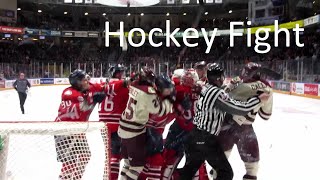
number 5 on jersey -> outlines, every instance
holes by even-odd
[[[137,101],[135,99],[131,98],[130,98],[127,104],[127,107],[125,111],[125,116],[127,120],[131,120],[133,117],[134,110],[137,103]]]

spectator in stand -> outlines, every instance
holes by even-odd
[[[25,77],[24,73],[20,73],[19,79],[18,79],[14,82],[13,86],[16,90],[18,92],[20,103],[20,107],[23,115],[24,114],[25,114],[24,106],[27,96],[27,92],[29,88],[30,90],[31,85],[27,79]]]

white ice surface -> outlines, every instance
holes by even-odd
[[[264,121],[258,117],[254,125],[259,142],[261,159],[259,173],[259,180],[320,180],[320,174],[318,170],[320,166],[320,145],[319,141],[320,133],[320,101],[317,100],[279,94],[274,94],[274,111],[272,117],[269,121]],[[56,162],[54,144],[50,136],[37,139],[32,136],[10,138],[9,162],[7,171],[10,171],[14,180],[56,180],[59,173],[60,164]],[[31,91],[26,101],[25,108],[26,114],[22,115],[20,111],[18,96],[16,92],[12,90],[0,91],[0,121],[53,121],[56,117],[62,90],[67,86],[44,86],[42,87],[32,87]],[[100,180],[103,174],[95,172],[102,172],[103,162],[103,150],[101,137],[98,132],[89,135],[89,141],[92,152],[92,157],[87,169],[84,179],[89,180]],[[234,148],[230,160],[235,175],[233,180],[240,180],[245,172],[244,166],[235,148]],[[93,121],[98,121],[98,114],[96,109],[92,114],[90,120]]]

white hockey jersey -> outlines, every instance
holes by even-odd
[[[151,114],[157,114],[158,116],[162,116],[170,113],[172,108],[172,104],[167,100],[161,101],[156,92],[154,88],[150,86],[131,85],[129,88],[129,99],[127,103],[127,107],[123,113],[120,122],[120,126],[118,132],[119,137],[126,139],[134,137],[146,132],[146,125],[148,121]]]
[[[240,116],[234,115],[233,118],[239,125],[246,124],[251,124],[253,123],[255,119],[257,114],[259,114],[259,115],[262,119],[267,120],[271,117],[273,104],[273,94],[272,89],[267,82],[263,81],[254,81],[248,80],[250,81],[241,82],[229,92],[230,97],[234,99],[242,101],[246,101],[247,99],[252,97],[258,95],[259,91],[261,92],[265,92],[270,94],[270,98],[265,102],[260,107],[255,109],[247,115],[245,116]]]

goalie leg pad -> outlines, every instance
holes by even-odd
[[[76,161],[77,159],[76,149],[77,143],[77,137],[75,136],[54,136],[55,144],[57,155],[57,161],[62,163],[67,162]]]

